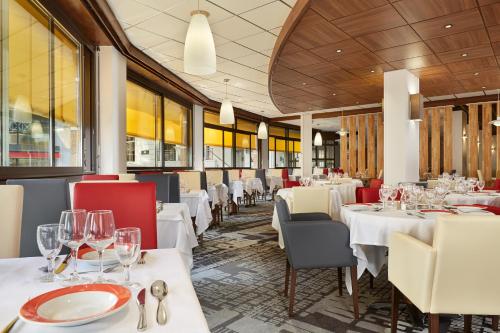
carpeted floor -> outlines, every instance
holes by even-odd
[[[287,314],[288,299],[283,296],[285,265],[285,253],[277,246],[277,234],[271,226],[273,204],[269,202],[259,202],[256,207],[242,208],[239,214],[229,217],[225,216],[220,228],[208,230],[203,245],[195,249],[192,276],[194,286],[212,332],[217,333],[265,333],[312,332],[316,333],[331,332],[387,332],[390,325],[390,310],[386,308],[378,309],[370,305],[376,302],[388,301],[390,296],[390,287],[385,273],[376,278],[374,289],[369,289],[369,282],[366,273],[360,281],[360,320],[354,320],[352,309],[352,299],[344,287],[344,296],[338,296],[336,269],[327,270],[321,269],[298,271],[295,313],[294,318],[289,318]],[[473,332],[493,332],[490,328],[491,318],[473,317]],[[427,330],[411,326],[409,317],[404,310],[401,315],[398,330],[402,332],[424,332]],[[448,330],[450,332],[463,332],[462,319],[455,316]]]

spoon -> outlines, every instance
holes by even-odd
[[[158,303],[157,314],[156,318],[159,325],[165,325],[167,321],[167,316],[165,307],[163,303],[162,304],[163,299],[167,296],[168,292],[168,288],[166,282],[161,280],[157,280],[151,284],[151,293],[154,297],[158,299]]]

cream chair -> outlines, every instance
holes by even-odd
[[[180,186],[186,188],[190,190],[201,190],[201,177],[200,172],[196,171],[188,171],[184,172],[178,172],[180,181]]]
[[[223,182],[223,170],[222,170],[216,169],[218,170],[206,170],[207,183],[210,184],[216,185],[217,184],[222,184]]]
[[[378,175],[378,179],[382,179],[383,177],[383,169],[381,169]]]
[[[330,214],[330,201],[329,197],[330,193],[330,189],[321,187],[293,187],[292,192],[293,202],[292,213],[299,213],[320,212]]]
[[[136,178],[135,174],[130,174],[127,173],[123,174],[119,174],[119,181],[132,181],[136,179]]]
[[[484,181],[484,179],[483,174],[481,170],[477,170],[477,174],[479,182],[480,181]]]
[[[12,258],[19,257],[20,253],[21,228],[22,222],[23,198],[24,191],[22,185],[0,185],[0,219],[2,226],[2,232],[0,232],[0,258]]]
[[[228,174],[229,182],[233,181],[240,180],[240,170],[238,169],[231,169],[227,170]]]
[[[241,178],[256,178],[256,170],[254,169],[242,169]]]
[[[282,178],[282,173],[281,169],[268,169],[268,174],[269,176]]]
[[[393,307],[391,332],[397,332],[398,310],[401,293],[423,313],[430,313],[430,333],[439,333],[439,314],[464,314],[465,332],[470,332],[471,315],[493,315],[494,330],[497,330],[500,307],[500,284],[497,279],[500,274],[500,242],[498,238],[500,234],[500,216],[460,216],[439,216],[435,227],[433,244],[429,245],[405,234],[395,232],[390,236],[388,276],[393,286]]]

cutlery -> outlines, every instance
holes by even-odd
[[[154,297],[158,299],[158,303],[157,314],[156,318],[159,325],[165,325],[167,321],[167,316],[165,307],[162,301],[167,296],[168,292],[168,288],[166,282],[161,280],[156,280],[151,286],[151,293]]]
[[[145,309],[145,305],[146,289],[142,288],[139,292],[137,296],[137,302],[139,309],[140,315],[137,327],[137,330],[141,332],[146,330],[147,328],[147,322]]]
[[[1,332],[2,333],[6,333],[10,332],[13,327],[18,320],[19,318],[17,315],[12,321],[7,324]]]
[[[425,219],[425,217],[419,214],[415,214],[413,213],[407,212],[408,215],[417,217],[423,219]]]
[[[62,263],[56,268],[54,272],[55,274],[59,274],[63,272],[67,267],[69,262],[71,259],[71,254],[67,254],[67,255],[64,259]]]
[[[143,251],[142,250],[141,255],[137,263],[141,265],[146,263],[145,258],[145,257],[147,253],[147,251]]]

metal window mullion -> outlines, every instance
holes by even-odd
[[[155,126],[155,131],[157,131],[159,127],[160,129],[161,127],[159,153],[161,154],[160,159],[160,166],[162,170],[165,168],[165,152],[164,137],[166,130],[164,127],[165,125],[164,118],[165,120],[165,105],[163,96],[160,96],[161,100],[160,101],[160,119],[161,123],[160,126]],[[157,159],[155,155],[155,157],[155,166]]]
[[[55,162],[55,80],[54,57],[54,41],[55,37],[54,30],[54,22],[52,18],[49,18],[49,29],[50,33],[49,38],[49,125],[49,143],[50,141],[49,150],[49,157],[51,155],[50,166],[54,167],[56,163]]]
[[[8,19],[8,1],[1,0],[1,14],[0,39],[1,52],[0,59],[0,63],[2,70],[0,81],[1,91],[0,99],[1,101],[0,116],[1,120],[0,125],[0,143],[1,155],[0,166],[9,166],[9,147],[8,140],[4,139],[9,135],[9,113],[8,90],[8,51],[9,53],[8,44],[8,39],[7,37],[9,32]]]

